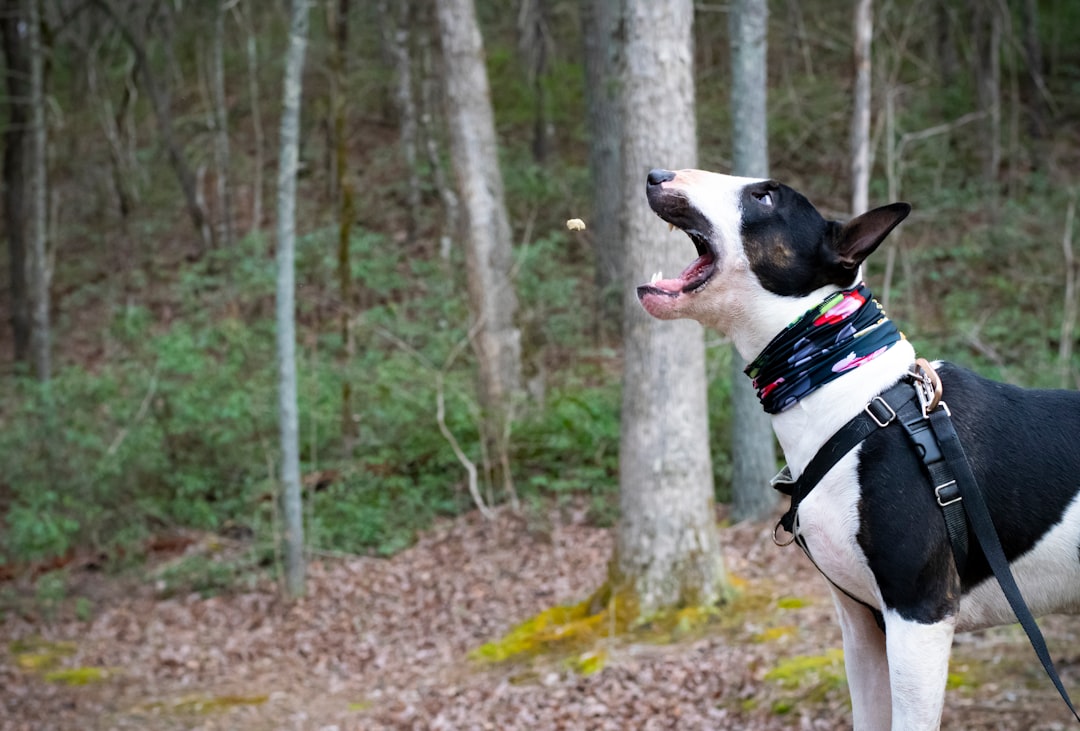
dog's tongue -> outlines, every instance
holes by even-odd
[[[649,284],[653,287],[673,294],[681,292],[687,281],[680,277],[679,278],[659,279],[651,280]]]
[[[702,273],[702,271],[712,263],[711,257],[701,256],[693,262],[676,278],[663,279],[659,271],[648,284],[653,287],[673,294],[681,292]]]

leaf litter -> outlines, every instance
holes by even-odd
[[[719,610],[709,627],[666,643],[634,640],[633,635],[602,640],[565,658],[535,653],[514,661],[478,662],[469,655],[554,606],[579,604],[603,584],[612,548],[612,531],[586,525],[584,508],[552,507],[543,521],[526,520],[503,509],[491,522],[474,513],[437,524],[410,548],[390,558],[358,557],[320,558],[309,564],[309,596],[289,604],[268,578],[216,597],[192,593],[168,596],[96,573],[93,616],[43,619],[26,612],[5,612],[0,622],[0,731],[67,729],[313,729],[318,731],[580,729],[850,729],[850,710],[840,664],[842,644],[825,583],[799,552],[772,545],[770,523],[743,523],[720,531],[725,561],[741,596]],[[957,638],[943,729],[1066,729],[1068,713],[1044,677],[1021,632],[1010,626]],[[1073,618],[1051,617],[1041,622],[1068,688],[1080,688],[1080,647]],[[95,682],[64,682],[85,677]]]

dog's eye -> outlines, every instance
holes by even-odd
[[[773,201],[772,197],[770,193],[766,191],[762,191],[758,192],[752,192],[753,197],[757,200],[763,205],[768,206],[773,206]]]

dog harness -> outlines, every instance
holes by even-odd
[[[791,498],[791,504],[774,529],[773,541],[782,546],[796,541],[813,563],[808,547],[798,538],[797,515],[799,505],[833,466],[874,431],[899,423],[919,456],[931,481],[937,502],[942,510],[958,573],[963,574],[969,556],[969,526],[1009,604],[1026,633],[1045,671],[1079,723],[1080,718],[1055,668],[1042,634],[1023,598],[1013,576],[986,503],[952,422],[951,413],[943,399],[941,380],[933,368],[925,359],[918,359],[913,369],[899,382],[871,400],[860,413],[837,431],[821,448],[796,480],[787,466],[771,481],[774,487]],[[777,536],[782,527],[792,538],[782,542]],[[838,589],[860,604],[867,604],[835,584]],[[881,613],[869,606],[884,630]]]

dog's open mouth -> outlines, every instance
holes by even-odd
[[[708,227],[703,218],[678,191],[663,190],[658,186],[650,186],[649,201],[655,213],[673,229],[677,228],[686,233],[696,248],[698,256],[677,278],[664,279],[661,271],[654,274],[649,283],[638,287],[638,295],[657,294],[674,297],[680,294],[696,292],[705,286],[717,270],[717,256],[708,236]]]

